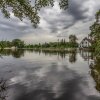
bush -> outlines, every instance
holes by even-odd
[[[97,57],[100,57],[100,39],[97,43],[95,50],[95,53]]]

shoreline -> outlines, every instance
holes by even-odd
[[[79,50],[79,51],[83,50],[84,51],[95,51],[89,48],[0,48],[0,50],[34,50],[47,51],[58,51],[56,52],[61,51],[75,51]]]

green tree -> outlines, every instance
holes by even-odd
[[[90,26],[91,33],[90,34],[95,41],[99,40],[100,38],[100,10],[96,13],[95,17],[96,16],[95,18],[96,20],[92,26]]]
[[[15,14],[13,15],[17,17],[21,20],[23,20],[23,18],[28,18],[31,22],[33,25],[34,26],[36,27],[39,22],[40,18],[38,14],[38,13],[41,9],[42,8],[48,6],[54,6],[54,2],[57,0],[34,0],[34,4],[33,6],[30,0],[0,0],[0,9],[3,14],[6,18],[10,18],[9,8],[12,12],[13,13]],[[59,0],[59,5],[61,9],[67,9],[68,5],[68,0]]]
[[[23,48],[24,46],[24,42],[19,39],[16,39],[12,40],[12,45],[18,48]]]
[[[90,26],[91,33],[90,34],[92,38],[93,42],[92,46],[94,47],[96,56],[99,56],[100,58],[100,10],[96,13],[95,17],[96,15],[95,19],[96,17],[96,20],[92,26]]]
[[[78,45],[77,40],[78,40],[76,36],[77,35],[70,35],[69,38],[69,47],[78,47]]]
[[[96,56],[99,57],[100,57],[100,40],[98,40],[96,45],[95,52]]]
[[[77,37],[74,35],[70,35],[69,38],[69,42],[74,43],[78,42],[77,41]]]
[[[90,66],[91,70],[91,75],[95,81],[96,83],[95,89],[96,88],[100,93],[100,9],[96,14],[96,18],[95,16],[96,20],[92,26],[90,27],[91,33],[90,34],[94,42],[92,45],[94,47],[95,51],[95,59],[93,65],[92,62]]]
[[[96,83],[95,86],[96,84],[95,88],[100,92],[100,59],[96,59],[93,65],[93,63],[90,64],[91,71],[91,75]]]

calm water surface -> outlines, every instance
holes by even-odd
[[[27,51],[20,50],[16,51],[4,50],[5,51],[0,51],[0,78],[4,80],[6,80],[7,87],[8,87],[5,95],[7,96],[6,99],[7,100],[100,100],[100,94],[98,90],[96,88],[96,84],[93,78],[90,73],[91,73],[91,70],[89,66],[93,60],[93,56],[91,52],[75,52],[71,53],[61,52],[50,52],[42,51],[44,52],[38,51],[29,50]],[[3,94],[1,93],[0,93],[1,96]]]

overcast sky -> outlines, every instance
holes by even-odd
[[[58,2],[55,2],[55,6],[52,8],[45,8],[41,10],[39,15],[40,15],[41,18],[40,23],[37,29],[34,29],[31,24],[30,21],[25,19],[23,22],[18,19],[19,18],[14,17],[12,13],[11,14],[11,18],[9,19],[4,18],[2,14],[0,12],[0,40],[11,40],[17,38],[23,39],[25,41],[29,43],[45,42],[53,41],[57,41],[58,38],[57,37],[58,35],[65,36],[66,40],[67,40],[69,35],[71,34],[75,34],[79,39],[80,40],[87,36],[90,31],[89,30],[89,26],[94,22],[95,18],[95,14],[100,8],[100,0],[69,0],[69,9],[65,10],[60,10],[59,7]]]

